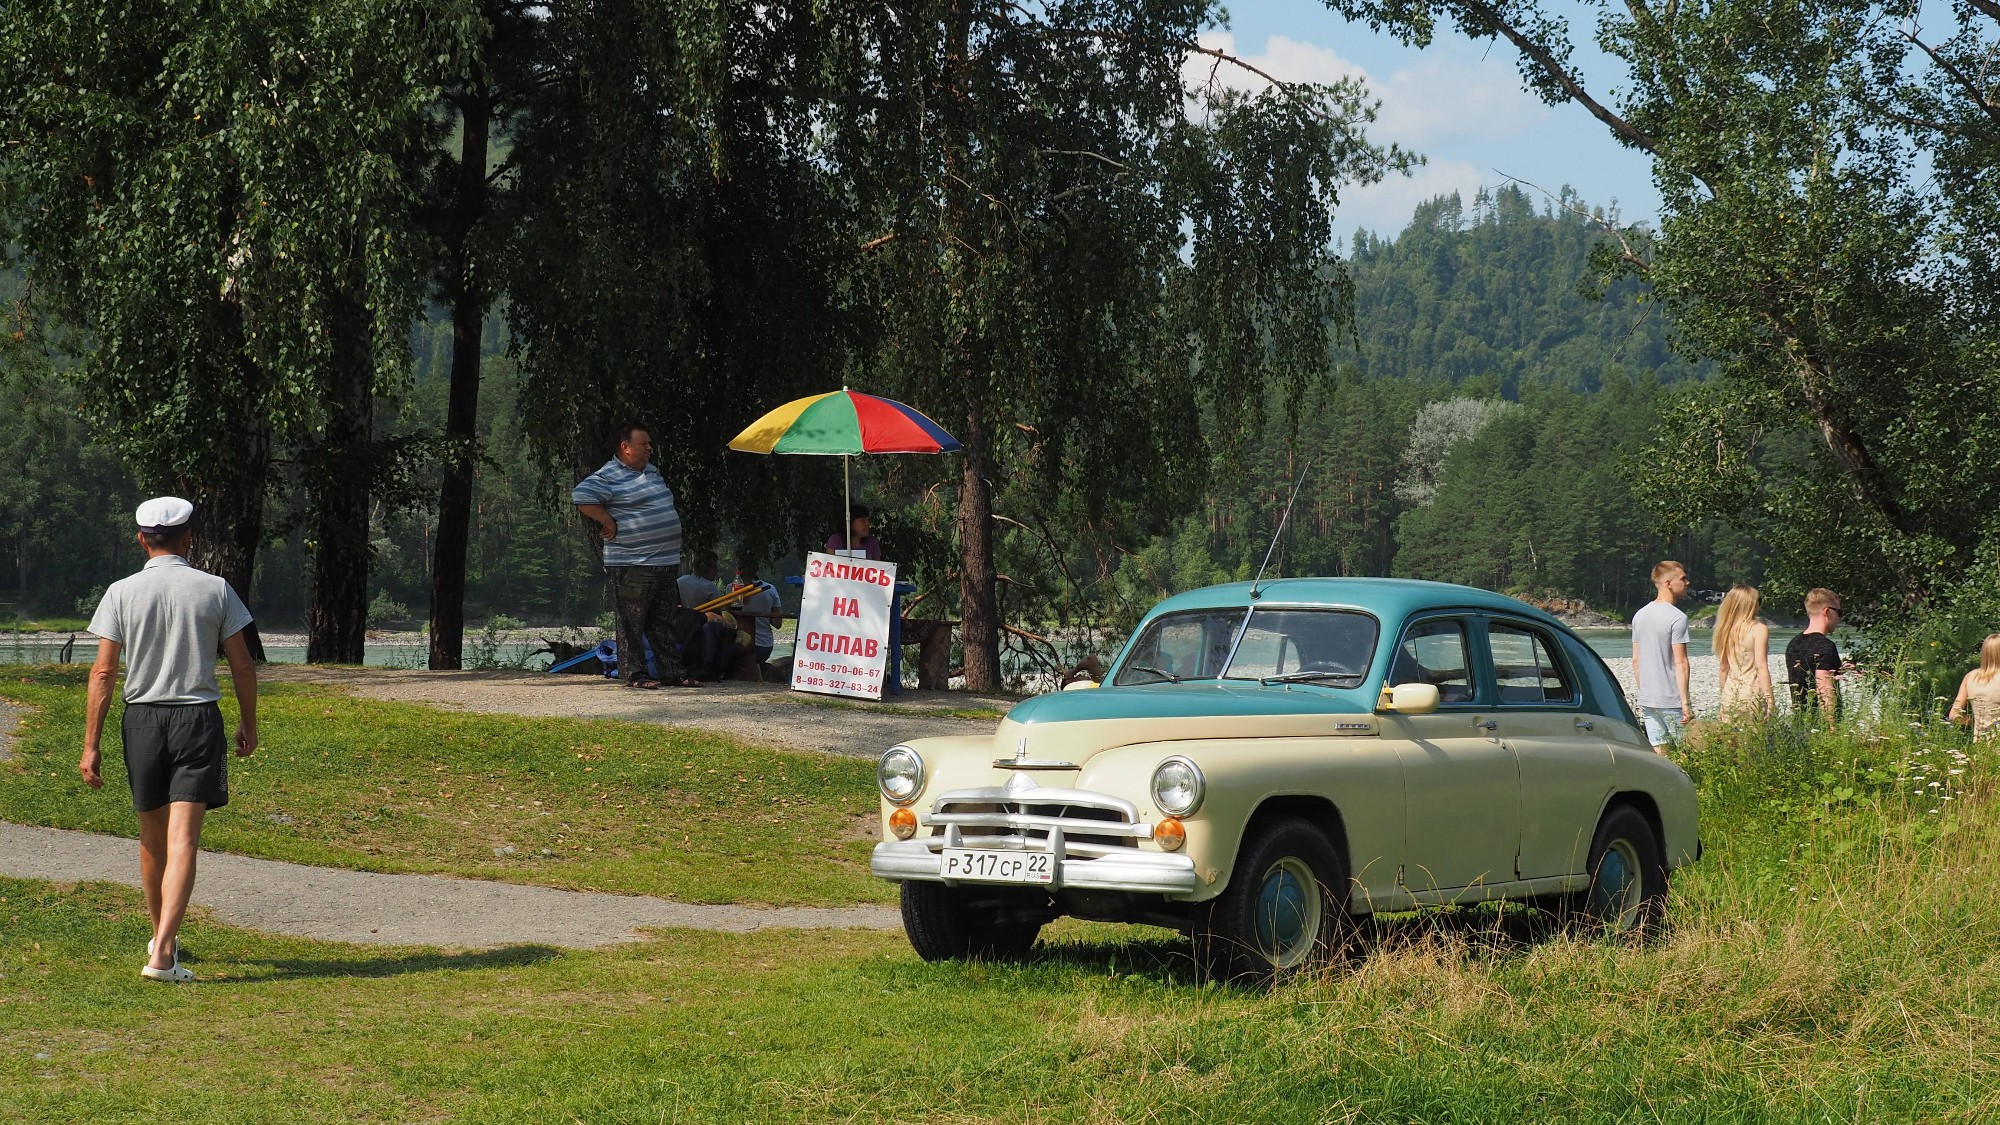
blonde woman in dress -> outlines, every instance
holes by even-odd
[[[1976,739],[2000,738],[2000,632],[1988,636],[1982,643],[1979,668],[1967,673],[1962,680],[1948,716],[1951,721],[1961,723],[1970,722]]]
[[[1725,597],[1719,609],[1713,636],[1713,646],[1719,659],[1721,674],[1721,713],[1723,718],[1741,720],[1761,718],[1773,712],[1773,688],[1769,667],[1769,626],[1756,618],[1762,601],[1759,591],[1749,585],[1736,585]]]

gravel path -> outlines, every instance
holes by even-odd
[[[899,913],[891,907],[773,908],[678,903],[650,897],[581,892],[436,876],[383,874],[306,866],[203,851],[192,901],[211,910],[220,921],[246,928],[349,943],[473,948],[526,943],[568,948],[592,948],[645,939],[640,927],[666,927],[738,932],[766,929],[900,929]],[[102,881],[137,886],[136,842],[128,838],[0,823],[0,876],[67,882]]]
[[[900,740],[935,735],[990,735],[1013,698],[952,692],[907,691],[890,704],[846,703],[791,692],[786,685],[727,681],[692,689],[632,690],[598,676],[511,672],[446,672],[267,664],[259,673],[264,680],[325,684],[370,699],[419,703],[470,711],[535,716],[637,720],[724,733],[758,745],[872,758]],[[967,719],[949,714],[969,710],[987,710],[992,718]]]

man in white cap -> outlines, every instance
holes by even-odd
[[[88,628],[101,640],[89,680],[84,748],[78,768],[88,786],[102,787],[100,743],[122,654],[127,664],[121,743],[134,805],[140,824],[140,877],[153,929],[142,977],[176,983],[194,979],[180,963],[178,934],[193,886],[200,835],[206,811],[228,803],[226,743],[214,665],[218,645],[228,658],[240,714],[235,743],[237,756],[248,757],[257,747],[255,669],[242,633],[253,618],[225,579],[195,569],[186,561],[193,504],[179,497],[156,497],[137,507],[138,537],[149,559],[141,571],[108,587]]]

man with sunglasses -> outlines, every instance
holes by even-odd
[[[1830,635],[1843,618],[1840,596],[1828,589],[1814,588],[1806,596],[1804,605],[1809,617],[1807,629],[1789,642],[1785,650],[1785,661],[1795,714],[1803,717],[1822,716],[1829,725],[1838,721],[1840,708],[1839,692],[1835,679],[1841,667],[1840,654]]]

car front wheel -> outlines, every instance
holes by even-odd
[[[999,909],[971,902],[965,888],[927,881],[906,881],[901,884],[901,915],[910,944],[924,961],[963,959],[996,960],[1017,960],[1026,956],[1040,932],[1041,923],[1008,916]]]
[[[1618,805],[1607,811],[1593,839],[1587,867],[1591,879],[1578,904],[1583,918],[1597,931],[1608,935],[1643,935],[1661,919],[1666,898],[1668,878],[1658,837],[1645,817],[1630,805]]]
[[[1205,963],[1220,977],[1268,980],[1288,975],[1322,960],[1344,942],[1352,927],[1345,906],[1346,875],[1338,853],[1319,828],[1297,817],[1281,817],[1256,825],[1246,837],[1225,892],[1216,899],[1197,937]]]

